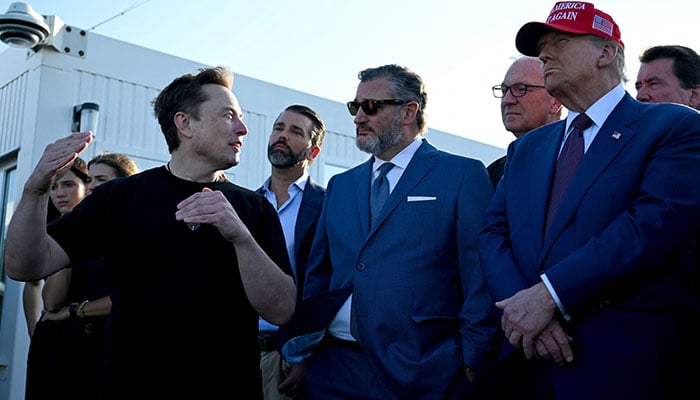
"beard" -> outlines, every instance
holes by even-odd
[[[290,147],[284,142],[279,141],[268,146],[268,159],[273,166],[278,168],[285,169],[290,168],[304,161],[306,158],[310,149],[305,149],[298,153],[294,153]],[[281,145],[287,150],[276,149],[272,149],[277,145]]]
[[[389,126],[378,131],[368,125],[362,125],[357,127],[374,132],[374,136],[368,137],[356,137],[356,146],[362,151],[374,155],[381,154],[398,144],[402,140],[403,134],[403,130],[400,113],[396,113],[396,115],[392,122]]]

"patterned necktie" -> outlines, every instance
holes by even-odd
[[[560,203],[569,184],[584,155],[584,146],[583,131],[591,125],[592,121],[585,113],[581,113],[572,121],[573,130],[569,135],[562,149],[556,164],[552,186],[549,199],[549,204],[546,217],[545,233],[549,227],[552,219],[559,207]]]
[[[374,181],[371,188],[370,197],[370,214],[372,223],[373,223],[380,211],[389,195],[389,183],[385,175],[394,167],[393,163],[388,162],[383,164],[379,168],[379,176]]]

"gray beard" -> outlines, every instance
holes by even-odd
[[[362,151],[374,155],[381,154],[399,143],[402,139],[402,128],[399,114],[397,114],[391,125],[386,129],[379,132],[374,131],[375,136],[362,143],[356,138],[356,146]]]

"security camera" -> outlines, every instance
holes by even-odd
[[[10,46],[30,49],[27,55],[32,55],[43,49],[49,49],[68,55],[85,59],[87,48],[87,31],[82,29],[67,25],[56,15],[42,15],[33,10],[29,4],[16,2],[11,4],[6,14],[0,14],[0,40]]]
[[[6,14],[0,15],[0,40],[10,46],[25,48],[32,48],[46,39],[50,32],[50,28],[46,23],[44,17],[35,11],[29,4],[16,2],[11,4]]]

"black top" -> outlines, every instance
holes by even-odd
[[[283,233],[276,211],[265,198],[254,192],[229,182],[197,183],[178,179],[161,166],[100,185],[69,214],[49,225],[49,232],[73,260],[103,256],[113,287],[108,352],[108,381],[106,391],[109,398],[127,398],[138,387],[138,393],[170,398],[204,397],[232,390],[240,398],[262,398],[257,339],[258,314],[249,302],[241,282],[234,246],[222,237],[213,225],[204,224],[194,230],[174,218],[178,203],[206,187],[223,192],[260,246],[286,273],[291,274]]]
[[[499,182],[502,177],[504,172],[504,168],[506,160],[506,156],[505,155],[500,158],[494,161],[488,165],[487,169],[490,179],[495,190]]]
[[[98,383],[102,376],[105,357],[107,316],[93,316],[81,318],[75,317],[54,321],[50,320],[38,321],[31,339],[28,353],[25,386],[25,400],[61,399],[82,400],[94,400],[101,387]],[[77,262],[69,266],[72,270],[66,303],[79,303],[85,300],[93,300],[109,295],[110,290],[104,267],[103,260],[99,258]],[[73,381],[77,375],[83,379],[80,385],[65,384]]]

